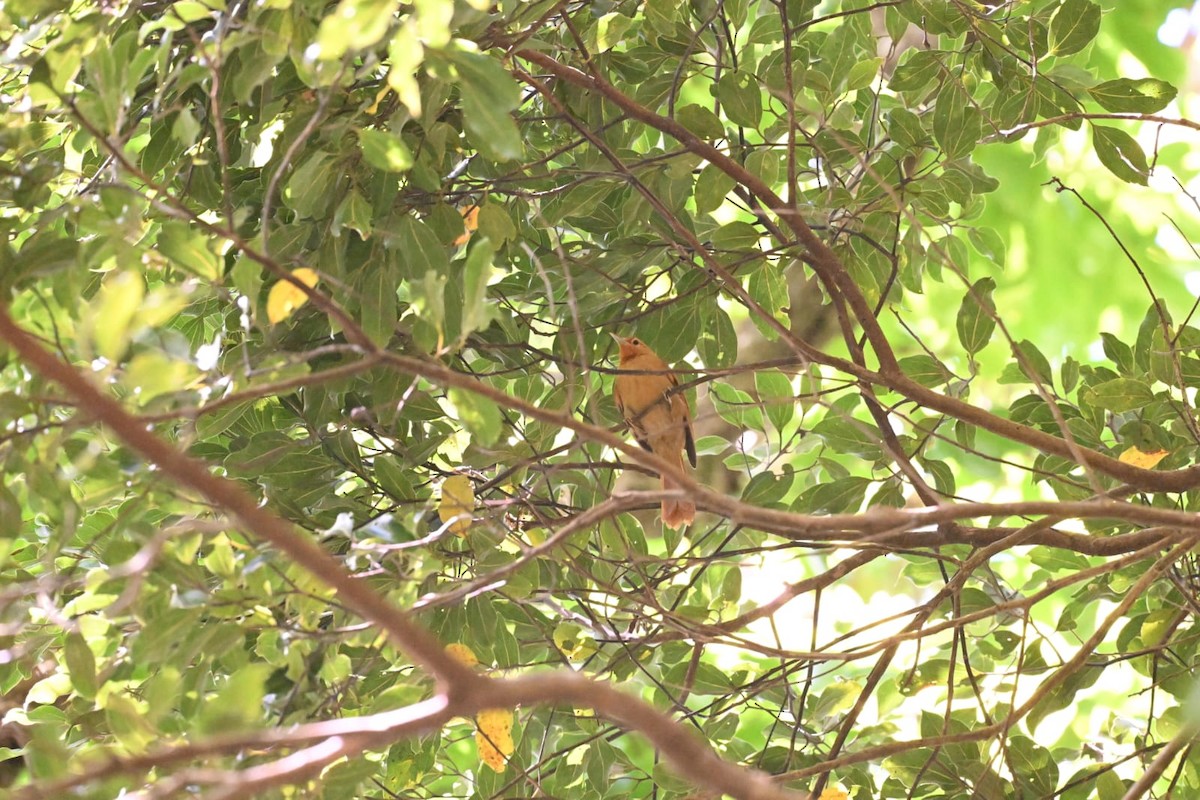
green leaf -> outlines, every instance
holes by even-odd
[[[319,51],[319,58],[329,61],[340,59],[347,52],[370,48],[382,40],[393,20],[399,4],[398,0],[341,0],[336,9],[321,22],[316,41]]]
[[[1111,172],[1125,182],[1143,185],[1147,185],[1149,168],[1144,152],[1139,144],[1127,132],[1108,126],[1092,125],[1093,145],[1100,161]]]
[[[250,663],[241,667],[230,676],[214,695],[207,699],[197,721],[197,731],[206,734],[227,733],[259,724],[263,718],[263,702],[266,680],[272,668],[264,663]]]
[[[484,203],[480,209],[478,219],[478,235],[485,237],[499,246],[517,237],[517,230],[506,208],[495,202]]]
[[[336,762],[323,772],[321,778],[321,790],[324,797],[351,797],[362,796],[359,790],[361,785],[379,773],[379,764],[372,759],[358,757]]]
[[[413,499],[415,495],[409,475],[409,470],[403,467],[397,456],[383,455],[375,458],[372,464],[374,478],[378,481],[391,500],[400,501]]]
[[[738,352],[736,331],[727,313],[713,302],[709,302],[704,308],[697,307],[698,315],[708,323],[701,333],[697,346],[697,350],[706,367],[713,368],[729,367],[736,362]]]
[[[711,233],[711,242],[714,250],[721,251],[730,251],[740,261],[742,256],[741,252],[757,248],[761,235],[761,230],[744,221],[735,221],[723,225]]]
[[[1089,0],[1064,0],[1051,19],[1049,28],[1051,53],[1055,55],[1065,55],[1078,52],[1088,45],[1100,30],[1101,8]]]
[[[105,723],[120,744],[134,752],[143,752],[157,737],[158,731],[150,725],[141,708],[128,694],[114,692],[106,696],[102,693]]]
[[[1093,768],[1100,771],[1096,777],[1095,784],[1098,800],[1120,800],[1126,796],[1127,788],[1126,783],[1112,770],[1108,764],[1100,764]],[[1082,784],[1086,787],[1086,781]]]
[[[875,80],[884,59],[877,57],[857,61],[846,74],[844,90],[853,91],[869,87]]]
[[[4,486],[0,485],[0,562],[4,561],[10,546],[9,540],[20,532],[22,525],[22,506],[12,491]]]
[[[979,253],[998,266],[1004,267],[1006,253],[1006,245],[1002,237],[995,229],[987,227],[973,227],[968,230],[968,239]]]
[[[369,238],[372,227],[373,212],[363,195],[355,188],[343,199],[335,212],[331,230],[336,235],[344,228],[348,228],[357,232],[363,240]]]
[[[763,419],[758,406],[749,394],[725,383],[717,381],[710,384],[710,397],[719,416],[741,430],[762,430]]]
[[[753,174],[758,176],[764,183],[771,184],[777,183],[779,179],[781,163],[778,152],[770,148],[761,148],[753,151],[746,156],[745,161],[746,169]]]
[[[778,370],[764,370],[755,373],[755,387],[768,418],[777,431],[782,431],[783,427],[793,418],[798,400],[789,377]]]
[[[457,68],[463,104],[463,119],[466,130],[473,144],[487,157],[497,161],[506,161],[519,158],[523,151],[521,135],[510,112],[517,108],[520,101],[520,90],[512,76],[493,58],[487,55],[460,50],[452,49],[442,52]]]
[[[462,329],[459,341],[464,341],[471,332],[485,328],[489,324],[491,317],[491,306],[487,300],[488,285],[493,275],[493,260],[495,249],[487,238],[483,237],[472,242],[463,270],[463,296]]]
[[[300,218],[322,218],[338,193],[336,189],[337,181],[333,159],[329,154],[317,150],[299,165],[292,174],[285,187],[284,198],[288,206],[297,212]]]
[[[195,371],[189,362],[174,357],[163,351],[151,350],[134,354],[128,363],[120,380],[120,384],[134,391],[137,404],[143,406],[155,398],[164,394],[178,392],[180,388],[188,385],[196,378]]]
[[[959,7],[949,0],[911,0],[900,5],[897,10],[911,22],[931,34],[956,36],[967,25],[966,20]]]
[[[223,407],[211,412],[203,412],[196,421],[196,431],[198,436],[203,439],[209,439],[223,433],[240,420],[251,409],[251,404],[243,402]]]
[[[1048,387],[1053,384],[1053,374],[1048,360],[1030,340],[1023,340],[1017,343],[1016,348],[1021,357],[1020,368],[1030,379]]]
[[[698,314],[694,303],[685,298],[672,303],[650,315],[647,319],[648,325],[644,326],[642,337],[651,348],[669,365],[681,361],[695,346],[700,333],[701,320]]]
[[[832,481],[823,482],[804,491],[793,506],[795,511],[810,513],[852,513],[858,511],[864,501],[866,490],[870,484],[869,479],[858,477],[848,477]]]
[[[728,70],[721,76],[716,89],[717,97],[727,118],[735,124],[744,127],[755,129],[761,124],[763,111],[761,95],[761,90],[755,77],[749,73],[738,70]]]
[[[387,74],[387,85],[396,93],[399,100],[413,117],[420,117],[422,113],[421,87],[416,74],[423,61],[425,54],[425,46],[436,47],[443,46],[449,35],[436,37],[422,36],[415,21],[411,17],[403,22],[393,35],[388,45],[388,60],[390,64]]]
[[[948,497],[953,496],[956,491],[956,482],[953,471],[945,461],[934,459],[921,459],[920,462],[922,467],[933,476],[935,488],[938,492]]]
[[[965,94],[965,89],[956,82],[949,82],[940,92],[934,109],[933,122],[934,139],[944,152],[947,159],[959,158],[968,154],[978,145],[982,135],[982,117],[978,108],[969,101]]]
[[[498,441],[502,427],[502,416],[499,408],[494,401],[477,393],[453,387],[449,392],[449,398],[455,409],[456,417],[466,428],[477,443],[484,447],[490,447]]]
[[[97,354],[113,362],[118,361],[127,349],[134,321],[145,296],[145,284],[141,274],[123,271],[108,276],[91,308],[93,339]]]
[[[1118,372],[1128,375],[1134,372],[1135,366],[1132,348],[1110,333],[1102,332],[1101,337],[1104,355],[1117,367]]]
[[[929,355],[917,355],[900,359],[898,363],[902,372],[907,376],[921,385],[931,388],[945,384],[952,376],[948,369],[939,361]]]
[[[424,222],[412,216],[406,215],[401,218],[396,227],[396,241],[405,269],[405,276],[423,278],[429,271],[441,276],[448,276],[450,262],[446,247],[441,244],[433,230]]]
[[[1177,95],[1177,89],[1167,82],[1151,78],[1135,79],[1123,78],[1102,83],[1087,90],[1090,95],[1102,106],[1109,111],[1147,114],[1159,111],[1166,107]]]
[[[687,685],[687,677],[692,677],[691,687],[694,693],[700,695],[725,695],[732,690],[733,686],[728,676],[720,669],[714,665],[706,662],[700,662],[696,669],[691,669],[690,663],[685,662],[674,665],[666,672],[664,679],[669,685],[682,686]]]
[[[1080,364],[1070,356],[1066,356],[1060,369],[1060,380],[1064,391],[1069,393],[1074,391],[1079,379],[1080,373]]]
[[[432,327],[439,337],[438,346],[442,345],[441,338],[445,331],[446,315],[445,292],[449,277],[431,270],[426,270],[419,284],[413,284],[411,288],[411,297],[414,307],[419,311],[421,319]]]
[[[193,229],[185,223],[176,221],[169,221],[164,223],[157,237],[157,249],[178,266],[196,276],[208,281],[218,281],[222,276],[222,264],[220,259],[209,247],[210,238]]]
[[[1095,385],[1084,392],[1083,401],[1089,405],[1117,413],[1140,409],[1153,400],[1153,392],[1147,383],[1130,378],[1119,378]]]
[[[703,139],[713,139],[722,137],[724,133],[724,126],[719,117],[708,108],[697,104],[689,104],[679,107],[676,111],[676,120],[696,136]]]
[[[696,210],[697,214],[708,214],[720,208],[728,195],[734,188],[736,184],[735,180],[715,165],[709,164],[701,172],[696,181],[694,195]]]
[[[213,17],[216,12],[224,8],[224,4],[211,5],[197,0],[178,0],[171,4],[170,16],[176,17],[183,23],[188,24]]]
[[[956,324],[959,340],[968,354],[973,355],[981,351],[990,342],[996,326],[995,314],[996,310],[992,295],[996,287],[995,281],[988,276],[976,282],[964,297],[957,316]]]
[[[266,49],[264,42],[241,48],[238,52],[238,58],[232,84],[234,95],[241,104],[249,102],[255,90],[272,77],[277,66],[286,54],[286,50],[279,52],[273,52]],[[281,14],[276,16],[281,20],[285,16]]]
[[[719,591],[719,597],[724,603],[735,604],[741,600],[742,594],[742,573],[741,569],[735,566],[727,571],[722,579]]]
[[[812,433],[822,439],[829,448],[838,453],[857,456],[873,461],[880,459],[883,453],[880,443],[880,437],[872,424],[839,416],[830,416],[818,423],[813,429]]]
[[[91,699],[95,697],[97,686],[97,678],[96,663],[94,655],[83,636],[77,633],[72,633],[67,635],[64,645],[64,656],[70,675],[71,683],[77,693],[86,698]]]
[[[413,166],[413,155],[400,136],[389,131],[370,129],[360,129],[358,133],[359,143],[364,159],[373,166],[387,172],[405,172]]]
[[[763,472],[753,476],[744,487],[741,494],[741,500],[748,504],[764,506],[771,506],[782,500],[791,489],[795,482],[795,474],[788,470],[781,475],[777,475],[772,472]]]
[[[822,720],[827,719],[852,708],[862,692],[862,685],[855,681],[839,681],[832,684],[822,691],[816,700],[810,713],[815,719]]]
[[[934,51],[915,49],[909,51],[907,57],[901,65],[897,67],[889,82],[889,88],[897,92],[904,92],[920,90],[936,80],[940,80],[943,74],[944,68],[940,60],[941,54]]]
[[[903,507],[907,499],[905,495],[906,487],[898,478],[891,478],[884,482],[868,501],[868,507],[875,507],[879,506],[895,508]]]
[[[1041,720],[1051,713],[1066,708],[1072,704],[1078,692],[1088,688],[1094,684],[1104,670],[1100,668],[1091,666],[1086,666],[1069,675],[1063,682],[1058,685],[1030,712],[1028,722],[1030,730],[1036,730]]]
[[[908,108],[898,107],[888,112],[888,134],[904,149],[912,149],[926,142],[930,136],[924,128],[920,118]]]
[[[398,278],[395,258],[388,256],[356,272],[358,294],[360,301],[360,325],[370,340],[380,347],[387,347],[395,333],[398,318],[396,293]]]
[[[577,219],[587,217],[599,203],[613,193],[616,186],[614,182],[606,178],[588,179],[573,187],[563,195],[560,214],[565,218]]]
[[[785,309],[789,303],[787,283],[780,265],[775,263],[765,263],[750,273],[747,285],[748,293],[765,311],[786,327],[790,323]],[[751,318],[764,337],[772,341],[778,338],[779,332],[766,321],[762,319],[758,313],[754,313]]]

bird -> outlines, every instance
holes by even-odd
[[[691,466],[696,467],[696,453],[687,399],[680,393],[671,391],[679,385],[668,365],[649,347],[636,337],[627,338],[612,334],[619,347],[619,368],[613,384],[613,399],[623,418],[642,447],[684,471],[682,452],[686,450]],[[694,520],[695,504],[689,499],[662,500],[661,512],[663,523],[674,530],[689,524]],[[663,491],[682,488],[666,475],[660,475]]]

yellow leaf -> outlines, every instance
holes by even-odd
[[[1155,467],[1163,458],[1170,454],[1168,450],[1160,450],[1149,452],[1142,451],[1135,446],[1131,446],[1119,455],[1119,461],[1141,468],[1148,469]]]
[[[443,480],[438,511],[442,523],[450,523],[450,531],[459,536],[465,536],[470,528],[472,521],[471,516],[475,503],[473,484],[466,475],[454,475]]]
[[[454,242],[454,246],[459,246],[468,242],[472,234],[478,227],[479,206],[475,205],[461,211],[464,223],[464,233],[457,237]]]
[[[513,712],[509,709],[484,709],[476,716],[477,730],[475,735],[480,759],[495,772],[504,772],[507,759],[514,752],[514,742],[512,736]]]
[[[848,793],[839,788],[831,787],[823,790],[818,800],[848,800]]]
[[[369,114],[373,114],[377,113],[381,102],[392,89],[390,85],[384,85],[378,92],[372,105],[366,109],[365,113]]]
[[[594,655],[597,649],[593,638],[585,634],[579,625],[572,623],[560,623],[553,632],[553,640],[556,647],[569,659],[573,661],[585,660]]]
[[[300,288],[286,280],[280,280],[270,290],[267,300],[267,316],[271,324],[275,324],[290,317],[295,311],[307,302],[308,298]],[[315,270],[308,268],[299,268],[291,272],[291,276],[310,288],[315,287],[318,282],[318,276]]]
[[[469,667],[473,667],[479,664],[479,660],[470,647],[460,643],[453,643],[446,646],[445,650],[452,658]]]

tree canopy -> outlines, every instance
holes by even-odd
[[[551,798],[1128,798],[1200,794],[1195,671],[1200,643],[1199,324],[1195,324],[1196,124],[1183,115],[1184,56],[1156,41],[1168,5],[1147,0],[690,0],[414,0],[10,0],[0,5],[0,459],[0,759],[12,797]],[[686,475],[636,445],[611,400],[617,350],[610,333],[639,337],[669,363],[692,412],[699,468]],[[671,471],[700,512],[682,531],[661,526],[657,472]]]

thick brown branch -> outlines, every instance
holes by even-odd
[[[349,573],[317,545],[293,529],[291,525],[264,508],[234,482],[211,474],[204,463],[188,456],[153,434],[72,367],[59,360],[13,321],[6,307],[0,307],[0,337],[35,371],[59,384],[89,409],[92,415],[169,477],[198,492],[242,521],[247,528],[337,591],[342,602],[382,628],[395,645],[438,678],[442,692],[434,700],[439,712],[415,720],[414,725],[437,723],[442,704],[456,714],[473,713],[484,707],[539,703],[565,703],[591,708],[643,734],[688,778],[703,788],[713,788],[742,800],[792,800],[795,796],[775,786],[766,775],[723,762],[704,742],[674,720],[639,700],[575,674],[540,675],[506,681],[487,679],[449,656],[433,636]],[[320,752],[332,758],[368,747],[373,738],[350,746],[327,747]],[[312,764],[287,762],[297,776],[304,775]],[[256,776],[274,786],[280,775],[267,770]],[[388,730],[383,742],[398,734]]]
[[[173,480],[195,491],[238,518],[252,532],[337,590],[340,601],[383,628],[395,646],[439,678],[448,692],[462,690],[480,679],[475,673],[445,653],[437,640],[362,582],[351,576],[341,564],[279,517],[266,510],[235,482],[213,475],[204,463],[185,454],[154,434],[72,367],[58,359],[13,321],[6,307],[0,307],[0,337],[34,370],[63,387],[86,407],[90,414]]]

